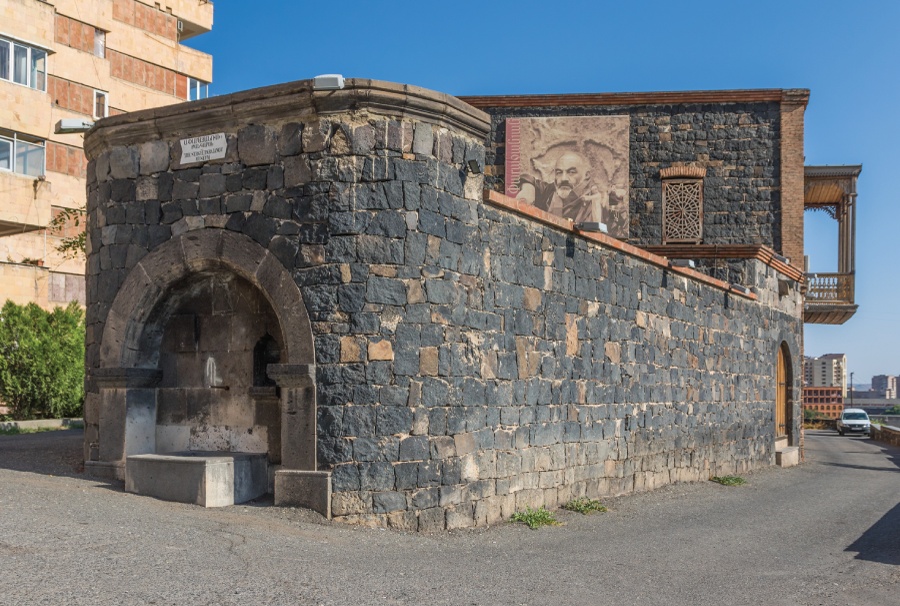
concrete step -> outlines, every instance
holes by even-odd
[[[206,507],[221,507],[241,503],[261,496],[268,491],[268,463],[266,454],[221,452],[191,452],[133,455],[126,458],[125,491],[183,503],[191,503]]]
[[[783,467],[790,467],[799,464],[800,458],[799,447],[789,447],[780,449],[775,451],[776,465]]]

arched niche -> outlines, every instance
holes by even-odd
[[[100,366],[94,373],[101,395],[100,428],[101,461],[124,463],[126,456],[185,450],[268,452],[270,464],[280,463],[287,469],[315,471],[315,395],[313,334],[300,291],[281,262],[247,236],[219,229],[201,229],[172,238],[147,255],[130,272],[113,301],[101,339]],[[280,395],[269,385],[254,386],[254,350],[267,334],[277,345],[279,364],[269,364],[267,375],[280,387]],[[266,427],[266,440],[260,440],[260,427]],[[264,407],[274,408],[264,420]]]

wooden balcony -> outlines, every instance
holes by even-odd
[[[804,318],[806,323],[829,324],[843,324],[854,315],[858,307],[855,303],[855,227],[856,217],[857,179],[862,169],[861,165],[841,166],[805,166],[805,185],[804,206],[807,211],[823,211],[838,222],[838,265],[836,273],[807,273]]]
[[[858,307],[855,303],[854,275],[849,273],[814,273],[806,275],[806,291],[804,311],[804,321],[808,323],[829,324],[843,324],[854,315]]]

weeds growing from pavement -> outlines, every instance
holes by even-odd
[[[711,480],[719,483],[726,486],[732,486],[743,485],[747,483],[745,479],[738,476],[727,475],[725,476],[717,476],[711,477]]]
[[[532,510],[528,505],[525,512],[517,512],[510,518],[509,522],[521,522],[527,525],[532,529],[536,529],[542,526],[555,526],[560,525],[551,512],[546,509],[543,504],[539,509]]]
[[[584,514],[588,514],[609,511],[606,507],[602,505],[599,500],[592,500],[585,497],[580,497],[569,501],[563,505],[564,509],[577,512]]]

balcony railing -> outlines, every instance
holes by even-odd
[[[834,304],[839,305],[854,304],[854,275],[843,273],[814,273],[806,275],[807,287],[806,302],[820,305]]]

